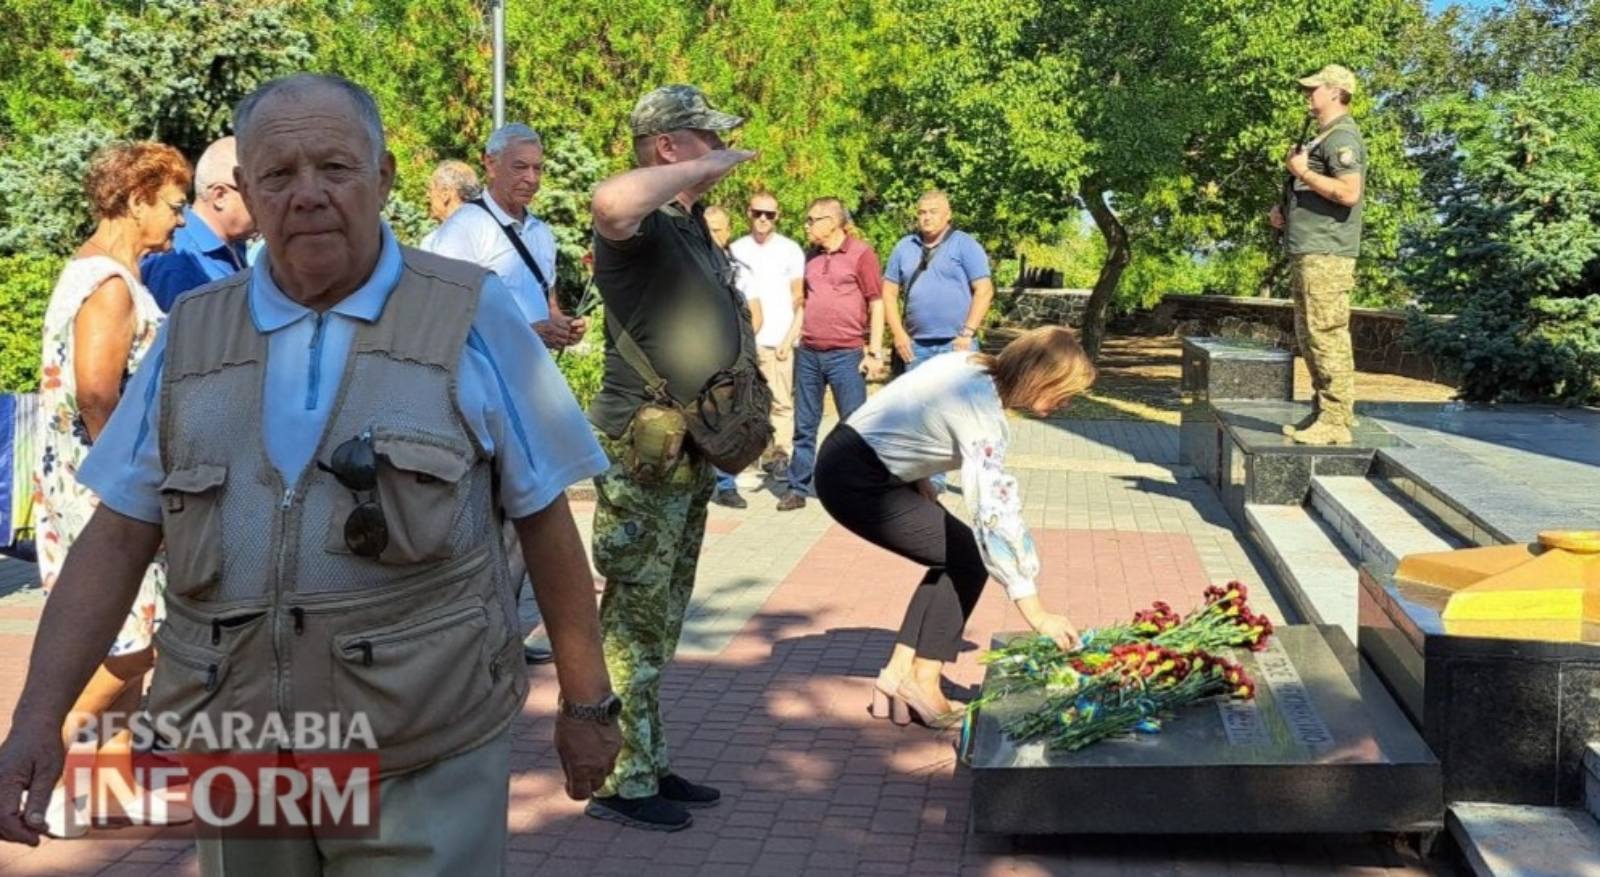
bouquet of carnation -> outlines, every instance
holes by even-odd
[[[1249,609],[1247,586],[1234,581],[1226,587],[1207,587],[1202,605],[1181,618],[1163,601],[1135,614],[1130,623],[1085,632],[1077,649],[1064,652],[1049,637],[1023,636],[985,654],[982,661],[990,666],[984,693],[969,706],[969,718],[979,708],[1008,698],[1028,696],[1038,703],[1005,722],[1002,729],[1015,740],[1047,739],[1051,747],[1072,750],[1127,731],[1158,732],[1163,720],[1185,705],[1220,695],[1250,700],[1256,686],[1240,665],[1214,653],[1239,646],[1258,651],[1265,648],[1272,631],[1271,621]]]

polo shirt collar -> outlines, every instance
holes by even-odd
[[[498,224],[502,226],[510,225],[524,232],[539,221],[530,210],[525,209],[524,219],[519,221],[503,210],[491,194],[486,189],[482,195],[482,202],[487,208]]]
[[[380,223],[381,239],[379,259],[372,273],[360,287],[331,308],[329,312],[371,323],[379,319],[390,294],[399,281],[403,264],[400,248],[387,223]],[[315,312],[293,300],[277,286],[270,273],[270,252],[264,251],[252,269],[249,299],[252,320],[258,332],[269,334],[307,317],[315,317]]]
[[[1327,123],[1326,125],[1319,128],[1319,133],[1323,133],[1331,130],[1343,122],[1351,119],[1351,114],[1346,112]]]
[[[186,206],[184,210],[185,224],[178,232],[186,237],[194,250],[208,254],[228,249],[228,246],[194,210],[192,206]]]

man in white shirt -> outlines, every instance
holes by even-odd
[[[554,287],[556,267],[556,242],[550,228],[527,210],[540,188],[544,165],[544,147],[539,134],[526,125],[514,123],[498,128],[489,138],[483,159],[489,183],[482,197],[467,201],[426,240],[422,249],[477,264],[492,271],[506,283],[525,318],[549,349],[557,350],[580,341],[586,329],[586,320],[567,317],[560,309]]]
[[[582,339],[587,321],[562,315],[553,286],[556,266],[556,242],[550,228],[526,209],[541,186],[545,152],[540,135],[526,125],[513,123],[495,130],[486,144],[484,161],[488,182],[482,197],[464,202],[422,245],[423,249],[485,267],[505,282],[524,317],[550,350],[559,350]],[[531,663],[549,663],[555,656],[543,639],[536,609],[531,604],[531,589],[520,592],[524,621],[533,625],[526,642],[525,657]],[[519,586],[527,571],[512,530],[507,526],[503,535],[513,581]]]
[[[735,281],[750,304],[759,353],[759,365],[774,395],[771,416],[775,431],[773,443],[762,462],[763,469],[775,475],[787,471],[793,440],[793,351],[801,327],[794,314],[803,302],[805,255],[798,243],[775,231],[780,211],[775,196],[763,191],[750,197],[747,210],[751,233],[733,242],[729,251],[741,267]]]
[[[476,173],[471,166],[460,160],[444,160],[438,164],[430,177],[428,192],[429,212],[430,219],[441,224],[454,215],[467,202],[481,197],[482,187]],[[418,248],[430,251],[434,250],[438,227],[422,238]]]

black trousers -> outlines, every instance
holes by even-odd
[[[824,442],[819,452],[814,476],[817,496],[830,515],[846,528],[867,541],[930,568],[914,593],[896,641],[913,648],[919,657],[943,661],[954,661],[961,647],[963,629],[989,577],[972,530],[935,501],[891,475],[869,445],[848,425],[839,425]]]

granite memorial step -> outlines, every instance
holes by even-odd
[[[1248,534],[1262,550],[1295,610],[1305,623],[1338,625],[1354,643],[1358,637],[1357,618],[1359,579],[1356,561],[1341,542],[1338,533],[1303,506],[1265,505],[1246,505]]]
[[[1317,475],[1312,478],[1310,503],[1315,513],[1335,530],[1360,563],[1371,564],[1385,573],[1392,574],[1401,558],[1413,553],[1446,551],[1465,546],[1465,542],[1414,507],[1403,494],[1384,482],[1365,477]]]
[[[1449,831],[1472,872],[1479,877],[1600,877],[1600,824],[1584,809],[1469,802],[1450,805],[1447,821]]]

